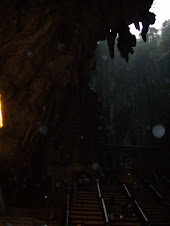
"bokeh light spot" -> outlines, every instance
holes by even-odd
[[[157,125],[153,127],[152,132],[154,137],[158,138],[162,138],[165,134],[165,129],[163,125]]]

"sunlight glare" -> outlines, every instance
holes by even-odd
[[[156,14],[156,19],[155,24],[151,25],[151,27],[154,27],[160,31],[162,26],[162,23],[166,20],[170,19],[169,12],[170,1],[168,0],[154,0],[153,4],[150,10],[150,12],[152,12]],[[132,24],[128,27],[130,27],[130,32],[136,36],[138,39],[140,35],[140,32],[135,28],[134,24]],[[140,22],[140,29],[142,28]]]
[[[1,94],[0,96],[0,128],[4,127],[3,126],[2,112],[2,108],[1,99]]]

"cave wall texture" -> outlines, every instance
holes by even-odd
[[[81,132],[76,133],[72,127],[73,122],[83,120],[81,110],[81,104],[87,101],[87,96],[88,72],[95,67],[94,60],[94,52],[97,45],[97,41],[107,39],[111,57],[114,57],[114,47],[115,39],[118,33],[118,46],[121,56],[128,61],[128,54],[133,52],[136,42],[135,36],[131,35],[128,28],[129,24],[134,23],[138,30],[140,20],[143,24],[142,38],[146,42],[146,35],[149,25],[154,23],[155,15],[148,12],[154,0],[88,0],[84,1],[72,0],[33,0],[20,0],[14,1],[6,0],[2,0],[0,10],[0,93],[2,96],[3,115],[4,127],[0,129],[0,135],[1,155],[19,152],[31,153],[38,148],[50,148],[42,144],[40,140],[48,140],[49,144],[57,143],[59,148],[67,153],[65,156],[80,146],[80,140]],[[72,159],[78,162],[79,156],[78,150],[72,158]],[[48,133],[45,135],[39,133],[43,130],[45,134],[48,126]]]

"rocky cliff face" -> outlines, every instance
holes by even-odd
[[[146,41],[146,33],[149,25],[154,23],[155,17],[149,10],[154,0],[104,0],[88,0],[84,1],[72,0],[57,1],[55,0],[17,0],[15,4],[9,0],[2,0],[0,10],[0,93],[2,96],[2,102],[4,127],[0,129],[1,148],[6,154],[17,151],[26,151],[31,153],[35,150],[39,149],[41,140],[47,139],[49,143],[55,141],[59,147],[65,143],[71,144],[66,149],[76,149],[79,145],[79,141],[76,148],[72,142],[74,139],[80,139],[81,134],[73,134],[72,124],[77,120],[81,122],[81,103],[86,100],[86,95],[81,95],[82,87],[86,87],[88,82],[88,73],[94,66],[94,53],[97,41],[107,39],[111,56],[114,57],[114,45],[115,39],[118,33],[118,47],[122,57],[128,60],[128,54],[133,52],[136,42],[135,36],[130,33],[128,27],[129,23],[134,23],[138,30],[140,20],[143,24],[142,38]]]

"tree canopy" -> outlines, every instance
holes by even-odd
[[[116,47],[115,52],[115,58],[113,61],[110,56],[107,41],[99,42],[96,51],[96,69],[91,72],[93,80],[93,87],[96,91],[102,103],[103,108],[103,113],[107,119],[109,131],[108,134],[108,142],[115,144],[127,144],[150,145],[167,144],[168,140],[169,116],[168,112],[170,75],[168,69],[170,50],[170,20],[164,22],[161,29],[161,34],[156,28],[152,27],[148,30],[147,43],[143,43],[142,38],[138,38],[136,49],[134,54],[130,56],[128,65],[121,57]],[[158,124],[164,125],[166,131],[165,136],[161,139],[154,138],[152,132],[153,127]]]

